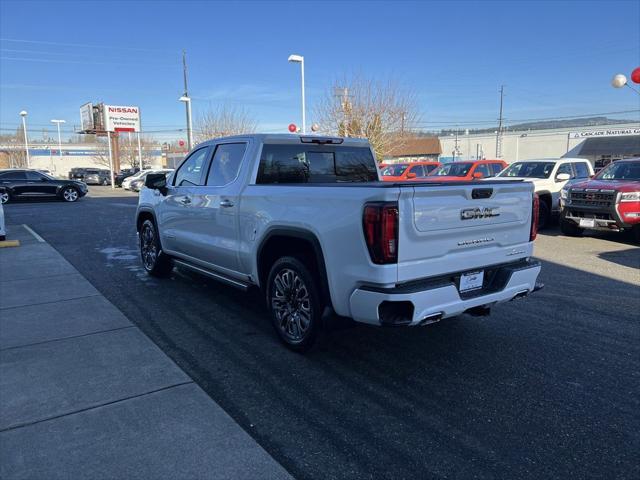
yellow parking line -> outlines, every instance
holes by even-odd
[[[16,247],[20,246],[20,244],[19,240],[7,240],[3,241],[0,241],[0,248],[11,247]]]

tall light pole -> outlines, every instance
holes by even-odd
[[[27,164],[27,168],[30,168],[30,158],[29,153],[28,138],[27,134],[26,121],[27,111],[24,110],[20,112],[20,116],[22,117],[23,131],[24,134],[25,148]]]
[[[304,57],[300,55],[293,54],[288,57],[288,61],[292,63],[300,63],[301,67],[301,86],[302,108],[302,134],[306,133],[306,120],[305,97],[305,87],[304,64]]]
[[[61,135],[60,124],[65,123],[67,122],[64,120],[52,119],[51,122],[57,125],[58,140],[59,152],[59,159],[62,163],[61,141]]]
[[[187,118],[187,140],[188,152],[192,149],[193,142],[192,129],[192,119],[191,102],[191,98],[187,96],[183,96],[178,99],[186,104]]]

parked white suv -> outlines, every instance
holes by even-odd
[[[519,181],[382,183],[370,144],[362,139],[290,135],[253,135],[215,139],[198,145],[168,179],[162,174],[149,174],[139,197],[136,223],[143,266],[150,275],[168,275],[176,264],[239,288],[261,287],[276,331],[286,345],[300,352],[310,347],[331,312],[369,324],[386,326],[423,325],[466,312],[485,316],[494,304],[523,297],[536,290],[540,263],[531,258],[536,230],[535,197],[531,183]]]
[[[594,169],[589,160],[577,158],[561,158],[557,159],[536,159],[513,162],[495,178],[516,179],[531,181],[535,187],[535,191],[539,196],[539,228],[544,228],[548,223],[552,215],[558,215],[560,211],[560,192],[567,182],[574,179],[587,179],[594,175]]]

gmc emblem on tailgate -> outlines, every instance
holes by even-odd
[[[469,208],[461,210],[460,215],[460,219],[464,220],[495,217],[500,215],[499,208],[493,208],[489,207],[481,208],[478,207],[474,208]]]

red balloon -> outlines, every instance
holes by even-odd
[[[291,133],[295,133],[297,130],[297,126],[295,124],[291,123],[290,125],[289,123],[288,129]]]
[[[183,140],[179,140],[179,146],[181,146],[181,147],[185,145],[185,142]]]
[[[631,74],[631,78],[634,83],[640,84],[640,67],[636,68],[636,70],[635,68]]]

